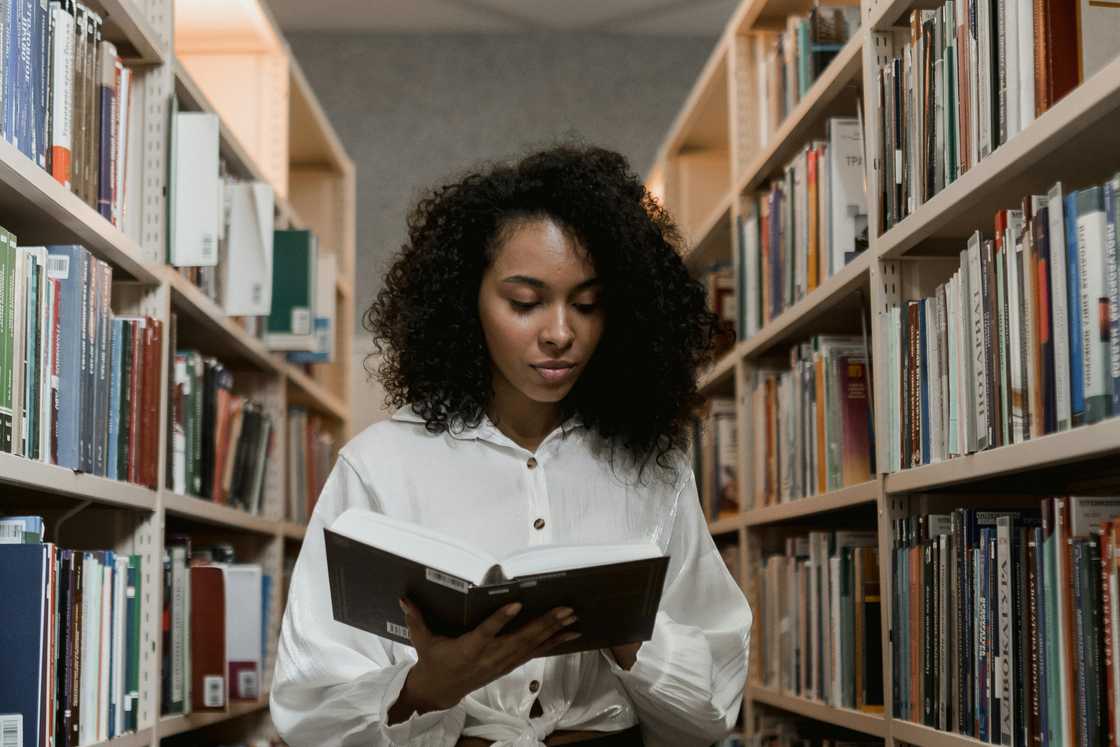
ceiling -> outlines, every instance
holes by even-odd
[[[281,27],[286,31],[330,31],[400,33],[500,33],[561,32],[716,36],[722,31],[737,4],[737,0],[315,0],[267,0]]]

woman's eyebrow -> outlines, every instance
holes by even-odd
[[[529,276],[521,275],[513,275],[503,279],[502,283],[518,283],[530,286],[534,288],[543,289],[548,287],[546,283],[540,279]],[[590,277],[577,285],[574,290],[576,291],[595,286],[600,284],[598,277]]]

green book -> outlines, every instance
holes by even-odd
[[[130,705],[125,710],[125,730],[136,731],[138,727],[140,668],[141,612],[142,585],[141,556],[137,554],[128,556],[128,573],[126,626],[127,644],[125,676],[125,692],[126,702]]]
[[[15,254],[14,249],[0,234],[0,452],[10,453],[12,449],[12,370],[14,323],[14,274]]]
[[[315,280],[317,257],[317,242],[314,234],[306,230],[275,230],[274,243],[271,312],[267,321],[265,342],[270,349],[284,351],[315,351],[316,343],[312,322],[312,311],[315,307]]]

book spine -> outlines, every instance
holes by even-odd
[[[1111,414],[1111,379],[1109,371],[1109,297],[1105,295],[1105,276],[1108,270],[1105,260],[1106,220],[1104,208],[1104,191],[1098,186],[1079,191],[1075,197],[1077,216],[1076,225],[1080,307],[1080,322],[1084,407],[1084,420],[1088,423],[1096,423]]]
[[[1105,254],[1109,300],[1109,390],[1111,398],[1111,413],[1120,413],[1120,235],[1117,223],[1120,216],[1120,175],[1116,175],[1104,184],[1104,200],[1106,216],[1106,229]]]
[[[1084,353],[1085,341],[1082,335],[1087,307],[1083,305],[1080,275],[1082,268],[1079,256],[1078,225],[1079,227],[1077,192],[1069,192],[1063,196],[1063,223],[1065,234],[1066,270],[1069,350],[1070,426],[1075,427],[1085,423],[1085,362]]]
[[[1050,299],[1052,314],[1051,333],[1053,337],[1054,387],[1056,414],[1056,430],[1062,431],[1070,429],[1071,419],[1071,386],[1067,275],[1067,254],[1065,244],[1064,208],[1060,183],[1052,187],[1048,194],[1048,212],[1049,226],[1048,237],[1050,252]]]

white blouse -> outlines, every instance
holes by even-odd
[[[410,407],[362,432],[344,447],[317,503],[295,566],[281,632],[271,696],[271,716],[289,745],[398,745],[452,747],[462,735],[493,740],[503,747],[535,747],[556,729],[618,731],[640,723],[646,746],[706,746],[733,730],[743,697],[752,612],[715,546],[700,508],[692,468],[685,454],[673,453],[678,475],[672,481],[654,466],[647,466],[639,486],[620,449],[614,472],[602,440],[575,417],[548,435],[534,453],[516,444],[485,417],[478,427],[433,435]],[[387,727],[384,720],[416,658],[415,649],[333,621],[324,550],[323,528],[350,507],[364,507],[457,536],[488,549],[497,558],[532,545],[654,541],[671,557],[651,640],[644,642],[630,671],[620,668],[609,649],[535,659],[471,694],[450,709],[428,712]],[[538,697],[543,714],[529,716]]]

